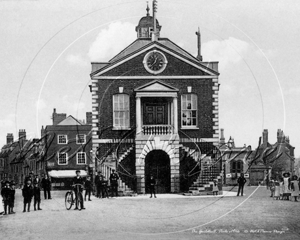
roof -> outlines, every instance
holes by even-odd
[[[71,115],[69,116],[65,119],[56,125],[82,125],[79,121],[72,116]]]
[[[137,39],[131,44],[114,57],[108,62],[112,63],[125,57],[137,51],[138,50],[154,43],[150,38],[142,39]],[[167,38],[159,38],[157,42],[162,45],[178,53],[179,53],[193,61],[199,61],[198,59],[180,47],[178,46]]]

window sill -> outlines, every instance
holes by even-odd
[[[127,130],[131,130],[131,128],[126,127],[122,128],[122,127],[117,128],[119,127],[114,127],[111,129],[116,131]]]
[[[191,127],[193,126],[187,127],[183,127],[182,125],[181,129],[184,130],[199,130],[199,127]]]

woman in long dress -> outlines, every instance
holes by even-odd
[[[292,191],[291,196],[294,197],[295,201],[299,201],[297,199],[299,196],[299,183],[298,178],[297,176],[293,176],[293,180],[291,181],[291,185]]]
[[[285,200],[289,200],[290,190],[290,177],[289,179],[290,174],[288,173],[284,173],[283,176],[283,197]]]
[[[279,183],[280,190],[279,191],[280,195],[280,199],[283,200],[283,180],[284,179],[280,178]]]

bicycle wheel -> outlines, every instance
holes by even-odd
[[[73,204],[73,194],[71,192],[67,192],[65,196],[65,205],[67,210],[70,210]]]
[[[79,192],[77,193],[78,201],[78,207],[77,205],[79,211],[80,209],[81,211],[81,208],[83,204],[83,197],[81,192]]]

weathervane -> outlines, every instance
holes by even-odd
[[[156,26],[157,28],[156,24],[156,20],[157,4],[157,0],[153,0],[153,17],[154,25],[152,37],[152,41],[156,41],[157,39],[157,31]]]

